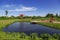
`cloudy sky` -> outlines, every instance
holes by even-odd
[[[53,13],[54,14],[58,13],[60,16],[60,0],[0,0],[0,16],[5,16],[5,11],[8,10],[8,14],[9,12],[8,16],[14,15],[15,16],[19,16],[17,15],[22,14],[30,16],[35,16],[33,15],[38,16],[44,16],[48,13]]]

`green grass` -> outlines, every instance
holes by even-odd
[[[12,23],[16,21],[17,20],[0,20],[0,30],[4,27],[5,27]]]
[[[43,22],[39,22],[38,24],[46,26],[52,28],[59,29],[60,31],[60,24],[59,23],[55,23]]]
[[[58,40],[60,37],[60,35],[54,34],[55,35],[44,34],[40,34],[40,37],[38,37],[37,33],[33,33],[29,36],[24,33],[17,33],[13,32],[13,33],[8,32],[10,33],[0,32],[0,40]]]

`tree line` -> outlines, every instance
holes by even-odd
[[[10,19],[20,19],[22,17],[20,16],[16,16],[16,17],[12,15],[13,16],[8,17],[8,11],[6,9],[5,14],[5,16],[0,16],[0,19],[7,19],[5,18]],[[49,13],[45,16],[44,17],[44,18],[50,17],[54,16],[52,17],[60,18],[60,14],[59,16],[57,12],[55,16],[53,13]],[[33,18],[31,19],[43,18],[43,17],[39,16],[25,16],[22,18]]]

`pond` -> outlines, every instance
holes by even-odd
[[[4,28],[3,29],[4,32],[23,32],[27,34],[34,33],[39,33],[37,34],[45,33],[53,34],[57,33],[55,34],[60,34],[60,30],[55,29],[47,27],[42,25],[36,24],[32,24],[29,22],[16,22]]]

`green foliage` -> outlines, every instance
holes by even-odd
[[[58,14],[56,14],[56,17],[58,17]]]
[[[53,17],[51,16],[55,17],[54,16],[53,14],[49,14],[49,13],[45,16],[48,17]]]

